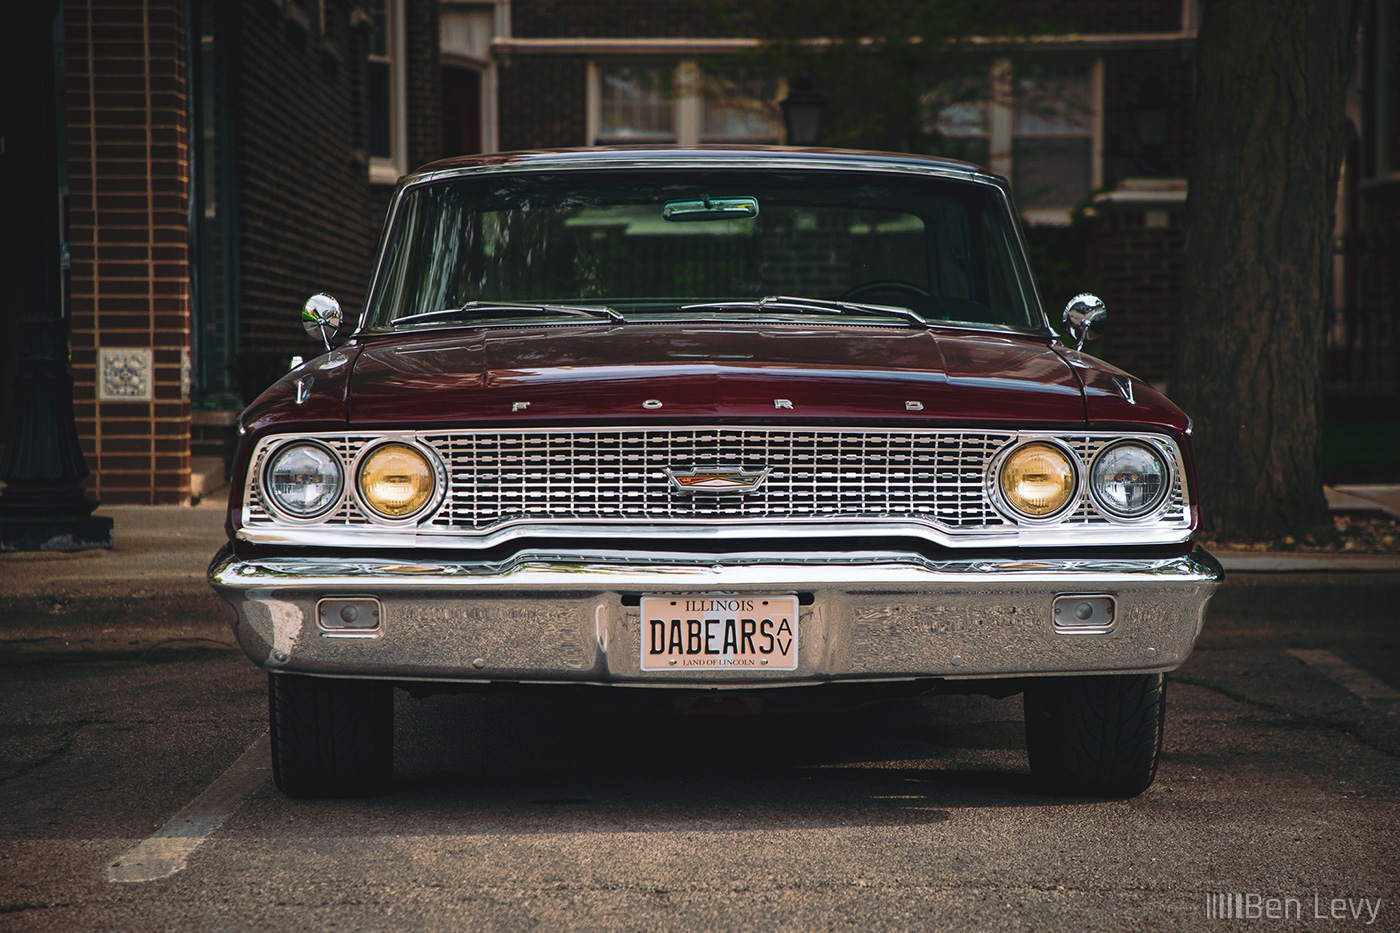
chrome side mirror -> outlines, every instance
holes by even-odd
[[[1062,319],[1073,339],[1077,341],[1075,349],[1080,351],[1087,340],[1094,339],[1102,334],[1106,325],[1106,309],[1103,301],[1095,295],[1085,293],[1074,297],[1065,307]]]
[[[336,299],[326,293],[319,293],[308,299],[303,308],[301,317],[304,330],[310,335],[321,339],[327,350],[331,349],[330,339],[337,333],[342,321],[341,307]]]

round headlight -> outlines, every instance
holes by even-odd
[[[343,472],[338,458],[327,449],[317,444],[295,443],[285,446],[274,454],[263,475],[263,491],[272,506],[288,516],[301,519],[314,518],[330,510],[340,498],[343,480]]]
[[[1099,507],[1112,515],[1123,518],[1137,518],[1149,514],[1161,504],[1168,492],[1170,476],[1169,469],[1163,457],[1153,448],[1137,442],[1125,442],[1111,446],[1100,452],[1091,469],[1091,491]]]
[[[1049,518],[1063,510],[1068,504],[1076,489],[1076,473],[1069,454],[1058,447],[1049,443],[1033,442],[1020,447],[1007,456],[1001,465],[998,481],[1002,497],[1008,506],[1016,512],[1030,518]]]
[[[358,472],[358,485],[361,498],[368,507],[382,517],[390,519],[401,519],[409,517],[422,510],[434,495],[436,483],[434,471],[426,456],[414,447],[400,443],[388,443],[376,448],[363,459]]]

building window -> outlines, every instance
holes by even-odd
[[[780,142],[782,125],[778,101],[784,92],[780,81],[753,69],[713,67],[689,60],[676,63],[594,63],[589,70],[589,139],[595,145],[631,143],[743,143],[756,144]]]
[[[1092,69],[1088,67],[1051,68],[1034,66],[1018,79],[1015,97],[1012,148],[1012,183],[1018,204],[1028,209],[1075,207],[1088,198],[1094,187],[1094,133],[1091,104],[1094,99],[1092,88]]]
[[[948,103],[938,106],[933,101],[941,102],[953,96],[946,88],[925,96],[926,105],[937,107],[934,128],[939,138],[936,154],[991,167],[991,141],[988,103],[984,100]],[[983,84],[978,90],[979,95],[987,93]]]
[[[1102,63],[1025,66],[1015,73],[1009,60],[995,63],[985,80],[942,83],[924,94],[926,127],[936,134],[935,154],[974,162],[1010,179],[1023,216],[1031,223],[1060,225],[1069,223],[1072,211],[1102,184]]]
[[[371,182],[393,183],[407,171],[404,26],[402,0],[373,0],[366,5],[372,27],[368,57],[369,149]]]
[[[595,136],[598,143],[676,142],[675,104],[677,96],[673,91],[673,68],[648,65],[617,65],[598,69],[598,121]]]
[[[782,135],[781,111],[778,102],[782,97],[777,79],[752,68],[736,67],[702,71],[701,97],[702,117],[700,132],[700,142],[779,143]]]

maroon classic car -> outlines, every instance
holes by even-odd
[[[246,654],[268,672],[275,782],[291,796],[370,794],[392,778],[393,691],[621,684],[656,702],[742,694],[745,703],[848,691],[851,697],[948,692],[1023,695],[1030,769],[1037,785],[1058,793],[1118,796],[1140,793],[1154,778],[1162,742],[1164,676],[1190,653],[1222,570],[1192,539],[1197,520],[1188,418],[1154,389],[1060,341],[1045,317],[1005,181],[965,163],[904,155],[771,149],[596,149],[499,155],[438,162],[404,179],[393,202],[363,316],[350,340],[332,349],[340,306],[319,294],[302,315],[328,352],[291,370],[243,413],[225,546],[209,569]],[[1103,326],[1103,304],[1087,294],[1072,300],[1064,318],[1077,345]]]

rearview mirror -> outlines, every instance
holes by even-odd
[[[748,219],[758,216],[759,206],[756,199],[749,197],[711,198],[707,196],[698,200],[681,200],[669,201],[664,204],[662,214],[664,220],[671,222],[690,222]]]

